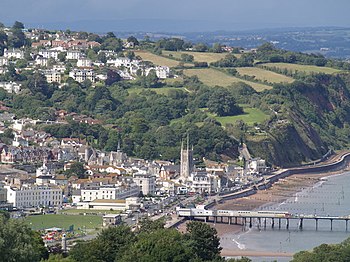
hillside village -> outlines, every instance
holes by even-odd
[[[143,196],[157,196],[165,199],[177,195],[198,194],[202,196],[213,194],[222,194],[236,191],[262,180],[261,176],[267,172],[265,161],[241,154],[246,165],[227,164],[205,161],[205,167],[197,168],[194,163],[193,151],[189,140],[183,141],[179,153],[181,160],[179,164],[169,161],[142,159],[128,156],[120,149],[120,139],[116,151],[107,151],[94,148],[85,138],[74,138],[70,137],[58,138],[43,130],[43,126],[66,125],[69,121],[90,125],[101,125],[103,122],[90,116],[57,109],[53,120],[23,118],[19,118],[1,101],[0,133],[7,137],[7,143],[0,143],[0,160],[2,164],[1,181],[1,207],[8,209],[23,209],[56,207],[61,208],[69,204],[79,209],[116,210],[139,209],[142,205],[141,201]],[[7,74],[13,65],[18,75],[26,71],[42,74],[48,83],[53,83],[59,88],[64,88],[68,77],[79,83],[89,82],[94,85],[108,80],[110,72],[124,80],[134,80],[137,76],[154,74],[160,80],[177,77],[167,66],[144,61],[132,52],[138,47],[138,39],[132,38],[123,41],[119,52],[109,49],[102,49],[99,42],[80,39],[77,34],[61,32],[50,33],[36,29],[30,30],[20,29],[31,42],[31,48],[5,48],[0,58],[1,74]],[[17,94],[23,91],[22,83],[14,81],[0,83],[0,87],[10,94]],[[9,27],[3,30],[9,37],[13,34]],[[98,48],[94,60],[88,53]],[[223,47],[223,52],[231,52],[233,48]]]

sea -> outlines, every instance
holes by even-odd
[[[247,227],[242,229],[240,233],[227,234],[223,237],[229,238],[225,242],[225,248],[231,248],[237,250],[277,252],[295,253],[304,250],[310,250],[319,245],[324,244],[339,243],[350,237],[350,221],[348,225],[348,232],[346,229],[345,221],[333,221],[333,229],[331,230],[330,221],[318,221],[318,230],[316,230],[315,220],[304,220],[303,229],[299,229],[297,220],[290,220],[289,229],[286,229],[286,223],[283,219],[279,230],[278,222],[275,218],[275,226],[273,230],[271,227],[271,221],[267,219],[267,227],[258,227],[257,223],[251,228]],[[292,197],[281,203],[269,205],[260,208],[260,210],[266,210],[287,211],[294,214],[304,215],[341,216],[350,215],[350,172],[346,172],[341,174],[329,176],[324,178],[316,184],[297,193]],[[250,257],[254,261],[290,261],[292,258],[274,258],[262,257],[256,258]]]

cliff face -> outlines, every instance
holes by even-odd
[[[248,138],[247,144],[254,156],[262,156],[270,163],[278,166],[289,167],[321,158],[330,148],[340,149],[348,146],[350,139],[350,77],[347,75],[340,76],[316,75],[304,82],[300,82],[284,86],[280,86],[267,93],[271,101],[271,96],[275,97],[274,101],[284,101],[278,105],[283,108],[283,115],[269,122],[266,129],[267,134],[264,139],[257,141]],[[262,100],[264,103],[264,96]]]

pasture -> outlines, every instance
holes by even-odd
[[[245,80],[242,80],[233,76],[226,74],[223,72],[210,68],[205,68],[203,69],[188,69],[184,70],[184,74],[188,76],[198,76],[199,80],[203,82],[205,84],[209,86],[221,86],[226,87],[232,84],[232,83],[243,82],[251,86],[257,91],[261,91],[273,88],[270,86],[266,85]]]

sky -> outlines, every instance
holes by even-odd
[[[92,28],[93,30],[118,31],[136,30],[141,31],[184,31],[210,31],[221,30],[234,31],[238,30],[295,27],[339,26],[344,27],[350,27],[350,20],[348,16],[350,5],[350,0],[210,0],[122,0],[1,0],[0,11],[0,21],[10,26],[15,20],[20,21],[29,26],[42,27],[49,27],[59,29],[71,29],[80,30]]]

